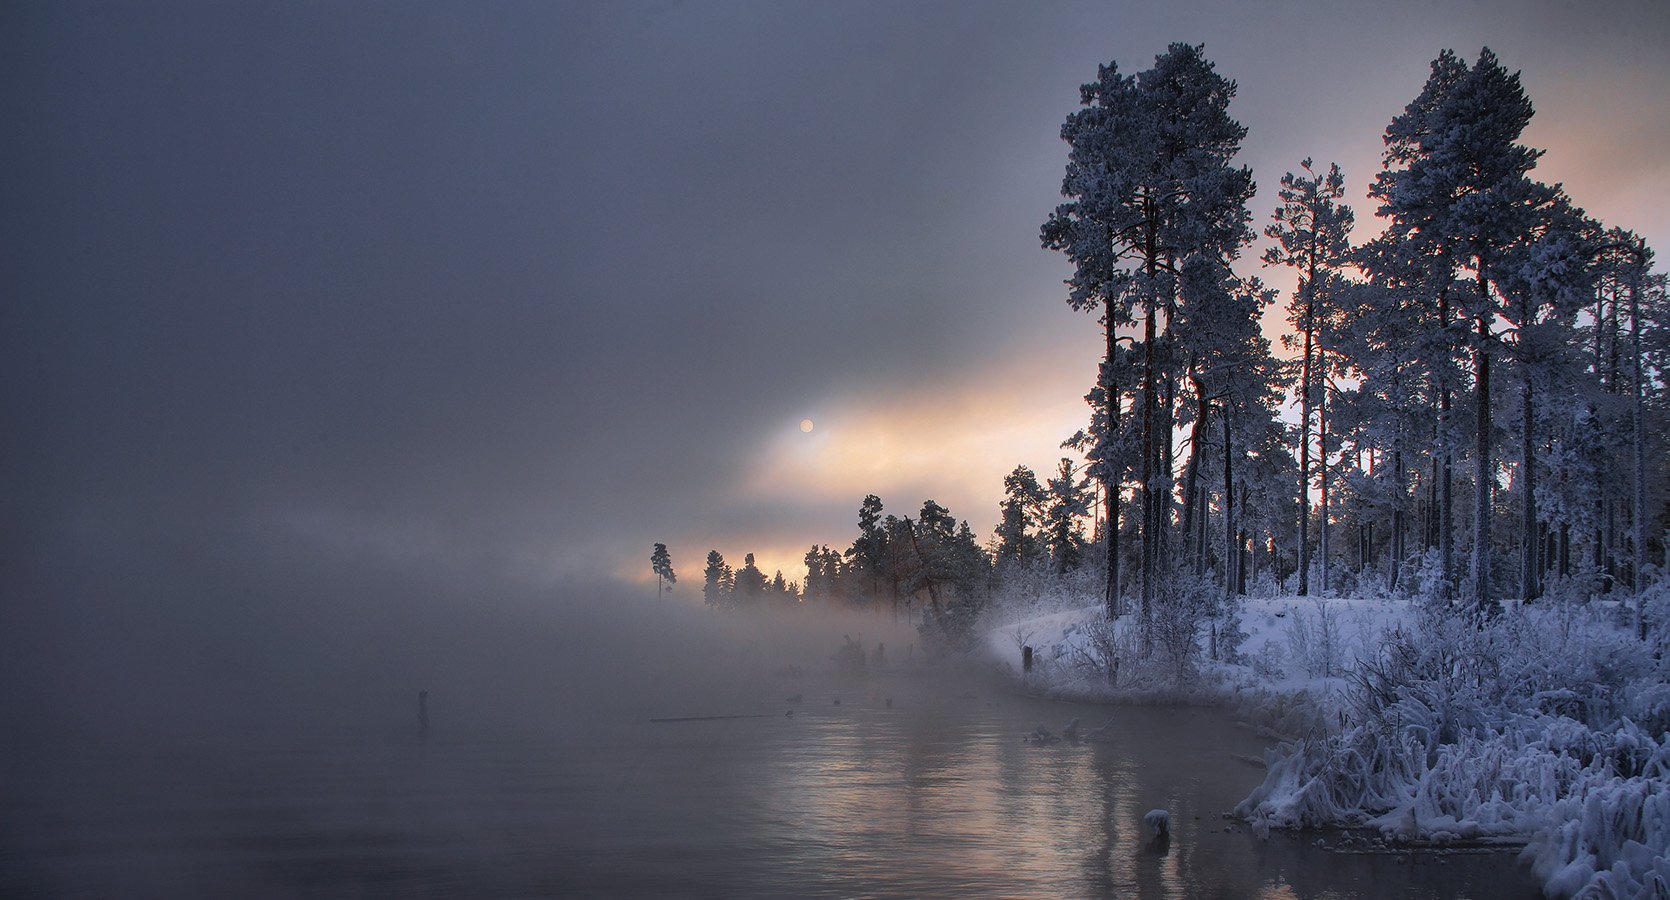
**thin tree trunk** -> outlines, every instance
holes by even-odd
[[[1406,489],[1403,480],[1404,476],[1402,456],[1402,437],[1401,428],[1394,442],[1393,459],[1394,505],[1392,510],[1391,533],[1389,540],[1390,548],[1387,582],[1388,592],[1393,592],[1398,588],[1399,574],[1405,553],[1404,540],[1404,510]]]
[[[1155,552],[1157,548],[1155,530],[1157,498],[1155,494],[1154,463],[1156,452],[1155,416],[1157,377],[1155,350],[1157,327],[1157,298],[1150,293],[1147,300],[1144,340],[1143,408],[1142,419],[1142,464],[1141,468],[1142,504],[1141,613],[1143,622],[1149,621],[1154,596]],[[1157,237],[1153,214],[1150,208],[1145,250],[1145,264],[1151,293],[1157,266]]]
[[[1117,338],[1111,299],[1107,307],[1105,322],[1106,354],[1104,385],[1104,415],[1105,423],[1103,468],[1102,472],[1106,509],[1106,540],[1107,554],[1106,565],[1105,606],[1109,619],[1115,619],[1124,613],[1120,599],[1119,542],[1119,489],[1121,473],[1111,451],[1118,441],[1120,405],[1116,370]]]
[[[1439,482],[1438,530],[1441,568],[1446,602],[1453,603],[1455,598],[1454,531],[1453,484],[1453,444],[1450,425],[1452,409],[1452,391],[1448,377],[1449,365],[1447,359],[1444,364],[1445,373],[1441,378],[1439,405],[1439,441],[1442,472]],[[1441,327],[1446,329],[1449,324],[1447,289],[1440,292],[1439,314]]]
[[[1329,588],[1330,536],[1330,522],[1327,413],[1328,399],[1328,381],[1324,365],[1319,385],[1318,420],[1318,448],[1319,452],[1318,469],[1320,485],[1320,510],[1319,519],[1320,541],[1319,553],[1320,559],[1321,593],[1326,596]],[[1319,360],[1325,360],[1325,352],[1319,350]]]
[[[1439,518],[1438,511],[1440,507],[1439,491],[1440,475],[1440,454],[1434,454],[1431,460],[1431,471],[1426,480],[1426,507],[1423,522],[1423,551],[1439,547]]]
[[[1521,439],[1523,500],[1522,517],[1523,548],[1521,601],[1527,603],[1541,595],[1537,550],[1540,540],[1536,516],[1535,486],[1533,389],[1527,364],[1522,392],[1522,434]]]
[[[1155,460],[1157,453],[1157,442],[1154,425],[1156,401],[1157,376],[1154,352],[1156,310],[1150,307],[1145,328],[1145,359],[1143,409],[1142,515],[1141,610],[1143,620],[1147,621],[1151,612],[1154,594],[1156,543],[1156,510],[1158,503],[1155,487]]]
[[[1309,495],[1311,468],[1310,431],[1314,393],[1312,378],[1313,340],[1313,311],[1309,282],[1303,288],[1306,293],[1305,305],[1303,353],[1301,364],[1301,426],[1300,430],[1299,495],[1298,596],[1308,596],[1309,576]]]
[[[1644,250],[1638,250],[1636,265],[1632,271],[1630,306],[1632,325],[1633,386],[1632,421],[1633,465],[1632,527],[1633,533],[1633,585],[1635,596],[1636,629],[1641,640],[1646,640],[1647,634],[1644,614],[1645,580],[1642,576],[1646,557],[1646,509],[1645,446],[1643,407],[1643,382],[1641,332],[1642,328],[1639,300],[1641,270],[1645,264]]]
[[[1490,592],[1490,527],[1492,468],[1490,403],[1491,399],[1490,377],[1489,322],[1482,313],[1476,320],[1478,345],[1475,352],[1476,381],[1474,519],[1474,550],[1472,559],[1473,603],[1476,613],[1483,614],[1494,605]],[[1479,277],[1481,293],[1486,289],[1482,271]]]
[[[1160,486],[1157,499],[1156,545],[1157,549],[1156,565],[1165,567],[1162,578],[1169,577],[1172,567],[1172,525],[1175,520],[1175,415],[1178,385],[1175,377],[1168,374],[1163,380],[1163,386],[1158,413],[1161,454],[1158,461],[1158,478]],[[1172,348],[1169,338],[1169,321],[1170,311],[1168,305],[1164,363],[1170,369]]]
[[[1558,539],[1557,572],[1559,578],[1563,580],[1571,574],[1570,557],[1570,521],[1561,521]]]
[[[1234,513],[1233,474],[1231,445],[1231,407],[1226,397],[1223,406],[1223,427],[1224,447],[1223,470],[1223,507],[1225,522],[1225,541],[1224,568],[1225,594],[1226,600],[1235,592],[1236,576],[1240,569],[1235,537],[1236,533]]]
[[[1196,392],[1196,417],[1191,429],[1189,458],[1186,469],[1184,489],[1184,513],[1183,536],[1186,551],[1194,550],[1200,543],[1196,535],[1196,528],[1203,535],[1205,530],[1205,512],[1199,485],[1199,474],[1208,403],[1205,394],[1205,387],[1198,376],[1190,376]],[[1200,573],[1203,561],[1197,551],[1193,565],[1197,575]]]

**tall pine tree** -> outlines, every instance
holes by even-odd
[[[1199,46],[1173,43],[1148,71],[1125,77],[1114,63],[1099,68],[1098,79],[1081,88],[1082,109],[1069,116],[1061,132],[1071,149],[1061,192],[1066,199],[1042,226],[1043,246],[1065,252],[1075,265],[1068,300],[1075,309],[1101,312],[1108,362],[1116,359],[1117,328],[1142,318],[1141,437],[1140,475],[1142,608],[1146,617],[1167,564],[1167,531],[1171,522],[1172,404],[1178,393],[1169,330],[1179,302],[1178,277],[1189,258],[1232,259],[1250,238],[1246,205],[1254,190],[1250,170],[1229,164],[1247,131],[1226,112],[1236,84],[1217,74]],[[1118,615],[1117,557],[1119,466],[1104,466],[1109,563],[1106,603],[1110,615]],[[1106,435],[1116,434],[1122,386],[1112,382],[1115,366],[1104,365],[1100,374]]]
[[[1314,415],[1326,420],[1327,384],[1332,370],[1326,348],[1318,343],[1318,332],[1337,304],[1335,296],[1341,283],[1340,269],[1346,264],[1350,252],[1349,235],[1355,217],[1350,207],[1340,202],[1344,195],[1343,175],[1337,164],[1331,164],[1325,175],[1314,172],[1309,157],[1300,163],[1304,174],[1285,173],[1278,196],[1282,204],[1273,212],[1274,223],[1266,227],[1265,235],[1277,241],[1262,257],[1266,265],[1285,265],[1298,271],[1298,284],[1288,311],[1288,322],[1298,331],[1283,338],[1288,344],[1299,344],[1299,396],[1301,409],[1298,448],[1300,483],[1298,593],[1303,596],[1309,593],[1310,550],[1309,546],[1310,494],[1312,481],[1311,426]],[[1322,510],[1320,518],[1322,590],[1328,590],[1329,538],[1326,438],[1324,430],[1319,437]]]

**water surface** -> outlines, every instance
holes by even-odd
[[[556,705],[564,728],[450,725],[445,692],[439,692],[428,737],[404,727],[373,734],[134,747],[70,743],[5,788],[0,843],[0,888],[27,895],[158,897],[912,896],[1225,897],[1528,897],[1537,891],[1510,854],[1341,854],[1314,846],[1318,836],[1260,838],[1223,815],[1261,779],[1262,742],[1215,709],[1080,706],[1015,695],[994,683],[899,672],[843,677],[754,670],[720,688],[671,685],[631,702]],[[1103,740],[1033,744],[1022,739],[1041,722],[1055,731],[1076,716],[1086,730],[1108,723]],[[1174,822],[1170,842],[1156,843],[1140,822],[1150,808],[1168,808]],[[744,714],[752,717],[653,723],[652,717]]]

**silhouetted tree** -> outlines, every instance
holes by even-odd
[[[731,570],[717,550],[711,550],[707,556],[703,589],[704,603],[712,607],[721,607],[727,604],[732,578]]]
[[[665,544],[657,542],[653,546],[651,560],[652,568],[658,579],[658,600],[662,593],[663,583],[669,587],[676,583],[677,578],[672,566],[669,553]]]
[[[734,603],[745,606],[755,606],[762,599],[767,587],[766,575],[756,566],[754,554],[750,553],[745,555],[745,565],[735,572],[732,591]]]
[[[1005,497],[1000,503],[1000,521],[994,533],[997,540],[996,563],[999,567],[1026,566],[1042,556],[1042,543],[1037,534],[1043,528],[1044,506],[1044,490],[1033,471],[1024,465],[1019,465],[1004,478]]]

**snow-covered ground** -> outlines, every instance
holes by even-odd
[[[1670,592],[1661,585],[1647,603],[1647,637],[1637,638],[1633,607],[1617,603],[1540,602],[1483,622],[1397,598],[1250,598],[1200,631],[1192,645],[1162,623],[1144,636],[1133,614],[1111,627],[1097,605],[1060,604],[1036,616],[1009,611],[1011,621],[984,631],[981,652],[1040,692],[1092,699],[1225,703],[1284,741],[1267,755],[1267,779],[1237,810],[1261,828],[1349,827],[1374,829],[1389,843],[1523,842],[1525,857],[1553,897],[1670,897]],[[1021,673],[1022,647],[1033,648],[1033,671]]]

